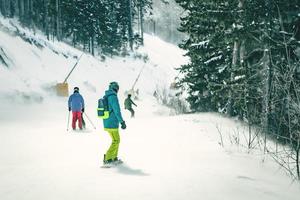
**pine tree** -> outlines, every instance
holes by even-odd
[[[250,123],[260,125],[265,128],[266,133],[273,132],[291,139],[296,133],[292,130],[300,130],[297,123],[291,123],[298,118],[295,106],[299,103],[298,93],[300,88],[299,81],[299,54],[296,53],[299,48],[299,35],[300,21],[297,11],[300,5],[299,1],[295,2],[291,0],[285,1],[274,0],[262,1],[258,0],[248,1],[241,0],[231,1],[214,1],[176,0],[188,14],[182,18],[180,30],[188,34],[189,38],[181,44],[182,49],[187,50],[187,54],[190,58],[190,63],[181,67],[179,71],[185,75],[180,84],[188,86],[189,95],[188,99],[193,109],[205,111],[209,110],[226,112],[231,115],[236,116],[246,120]],[[293,139],[288,141],[298,141]]]
[[[137,15],[138,25],[139,31],[138,29],[138,34],[141,39],[141,44],[145,43],[144,42],[144,19],[145,13],[146,15],[149,10],[152,10],[152,0],[136,0],[134,4],[136,8],[138,14]]]
[[[94,55],[97,48],[102,54],[117,55],[121,53],[121,49],[127,49],[128,43],[131,49],[133,49],[134,44],[138,37],[134,37],[133,20],[136,7],[128,5],[136,0],[117,0],[113,1],[107,0],[28,0],[2,0],[0,3],[0,12],[6,17],[12,17],[16,14],[19,18],[20,22],[33,29],[38,28],[45,32],[48,38],[60,40],[68,42],[71,40],[73,45],[81,46]],[[150,8],[148,5],[151,0],[138,0],[145,3],[139,7],[145,12]]]
[[[180,46],[184,49],[188,51],[186,55],[190,57],[191,61],[188,65],[183,66],[180,71],[186,75],[182,82],[188,84],[190,97],[188,99],[191,104],[193,109],[205,111],[216,111],[224,107],[227,102],[228,92],[228,85],[230,82],[230,73],[229,71],[231,66],[232,38],[228,37],[228,35],[232,35],[232,25],[234,21],[234,16],[232,12],[233,6],[234,8],[232,1],[225,2],[223,1],[198,1],[194,0],[182,1],[177,1],[184,9],[190,13],[184,17],[183,16],[180,31],[188,33],[190,37]]]

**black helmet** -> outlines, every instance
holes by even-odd
[[[79,92],[79,88],[78,87],[74,87],[74,92]]]
[[[111,89],[115,91],[116,92],[118,92],[119,88],[119,84],[116,82],[111,82],[109,86],[109,89]]]

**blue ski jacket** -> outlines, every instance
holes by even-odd
[[[69,98],[68,102],[68,106],[72,108],[70,109],[74,112],[77,112],[82,110],[85,106],[84,105],[84,101],[83,97],[78,93],[76,92],[72,94]]]
[[[105,129],[115,129],[119,128],[119,124],[123,122],[124,121],[122,116],[118,99],[117,94],[116,92],[110,89],[104,92],[106,97],[107,95],[108,101],[109,119],[103,119],[103,124]]]

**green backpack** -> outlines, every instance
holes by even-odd
[[[104,119],[108,119],[110,115],[108,101],[108,97],[112,95],[115,95],[113,94],[109,94],[111,95],[106,95],[102,98],[99,99],[98,102],[97,114],[99,118]]]

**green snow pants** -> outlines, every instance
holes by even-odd
[[[110,159],[114,160],[118,155],[119,144],[120,142],[119,130],[117,129],[105,129],[105,131],[107,131],[112,139],[112,142],[109,148],[106,153],[105,157],[105,161],[109,160]]]

